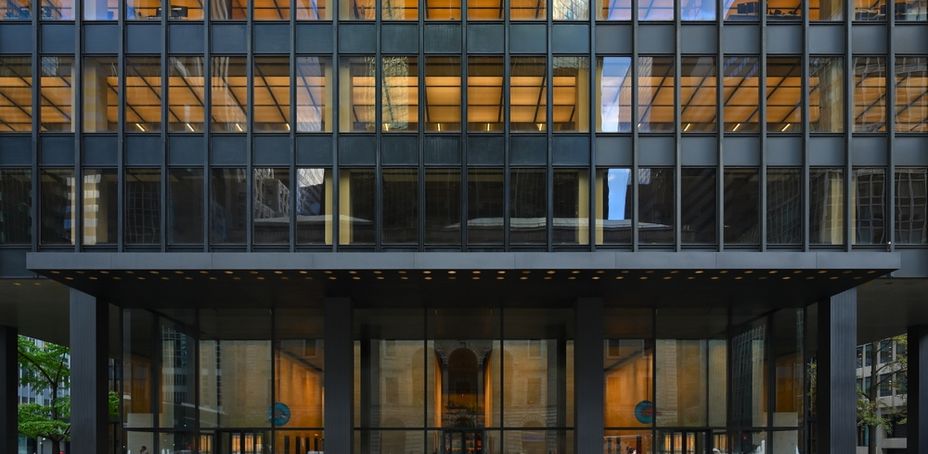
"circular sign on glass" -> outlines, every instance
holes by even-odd
[[[277,402],[271,409],[270,413],[270,417],[271,421],[274,426],[284,426],[290,421],[291,415],[291,411],[287,405],[281,402]]]
[[[652,401],[645,400],[640,402],[635,406],[634,411],[635,417],[638,422],[642,424],[652,424],[654,420],[654,407]]]

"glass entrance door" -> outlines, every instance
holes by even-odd
[[[658,450],[659,454],[712,454],[711,438],[705,431],[667,430],[658,432]]]
[[[267,432],[262,431],[225,431],[220,433],[220,448],[217,454],[270,454]]]
[[[442,454],[484,454],[484,443],[485,433],[481,430],[444,430],[442,442]]]

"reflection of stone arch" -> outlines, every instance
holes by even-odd
[[[446,375],[447,423],[453,427],[472,427],[476,425],[481,408],[480,401],[483,389],[483,372],[481,363],[474,351],[466,347],[458,347],[448,355]]]
[[[407,442],[406,438],[407,434],[405,430],[385,430],[380,432],[380,450],[372,449],[373,452],[378,452],[382,454],[406,454],[405,450]],[[401,428],[405,426],[401,420],[397,418],[390,417],[383,420],[383,426],[393,428]]]

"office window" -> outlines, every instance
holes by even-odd
[[[467,2],[467,12],[469,21],[502,20],[503,18],[503,4],[502,0],[474,0]]]
[[[771,244],[798,244],[802,242],[802,205],[802,184],[801,169],[795,168],[768,168],[767,173],[766,189],[767,193],[766,213],[767,219],[767,241]]]
[[[675,211],[674,206],[674,168],[640,168],[638,174],[638,216],[637,225],[640,244],[664,244],[673,243],[675,235],[674,230]]]
[[[297,132],[332,132],[332,70],[331,59],[327,57],[306,56],[296,58],[296,72]]]
[[[219,57],[212,57],[211,92],[211,128],[212,132],[222,132],[245,133],[248,127],[247,118],[247,73],[246,58],[242,56],[223,56]]]
[[[545,20],[547,12],[545,0],[510,0],[510,20],[516,21],[525,20]]]
[[[169,0],[170,10],[169,20],[200,21],[204,19],[205,3],[203,0]],[[155,0],[143,0],[150,2]]]
[[[253,243],[258,244],[288,244],[291,207],[291,186],[289,168],[253,168],[253,198],[252,202],[253,224]]]
[[[117,169],[83,169],[82,198],[82,220],[83,244],[87,245],[108,244],[114,244],[117,240],[118,223],[117,219],[118,203]]]
[[[426,19],[431,20],[442,20],[457,21],[461,20],[461,0],[426,0],[425,6],[426,8]]]
[[[545,169],[512,169],[510,175],[510,241],[514,243],[529,244],[527,243],[542,244],[546,243],[547,209],[546,173]]]
[[[159,21],[161,12],[161,2],[158,0],[125,0],[124,9],[125,7],[126,20],[131,21]],[[172,8],[172,15],[173,13],[173,6]]]
[[[553,130],[564,132],[585,132],[589,130],[589,102],[590,98],[589,81],[589,61],[588,57],[572,56],[555,56],[552,61],[553,111]]]
[[[370,245],[374,244],[376,222],[375,199],[375,177],[373,169],[342,169],[339,175],[339,243],[345,245],[359,244]]]
[[[29,21],[32,17],[32,11],[31,13],[32,4],[31,0],[10,0],[1,4],[0,5],[0,21]]]
[[[724,19],[727,21],[756,21],[758,18],[760,10],[760,2],[755,0],[726,0],[723,5],[725,9],[724,14],[725,14]]]
[[[296,175],[296,199],[297,221],[297,244],[332,244],[333,235],[334,183],[331,169],[315,168],[299,168]]]
[[[29,132],[32,128],[32,87],[33,83],[31,69],[31,57],[15,56],[1,56],[0,61],[0,132]]]
[[[760,98],[759,85],[759,76],[760,64],[757,57],[725,57],[723,68],[724,93],[723,91],[725,133],[755,133],[759,131],[759,102]]]
[[[845,87],[844,83],[845,71],[842,57],[811,57],[809,66],[810,74],[808,87],[809,107],[809,122],[810,132],[822,132],[839,133],[844,131],[844,99]]]
[[[255,21],[285,21],[290,19],[290,0],[253,0],[253,17]]]
[[[210,242],[214,244],[223,244],[244,243],[246,238],[246,213],[247,197],[246,174],[244,169],[224,168],[210,169],[210,203],[209,207],[210,219]]]
[[[674,57],[638,57],[638,131],[643,132],[670,132],[674,130],[675,119],[674,110]]]
[[[681,64],[680,88],[681,104],[681,121],[683,133],[704,132],[715,132],[717,119],[717,89],[718,85],[716,61],[715,57],[682,57]]]
[[[553,176],[553,207],[552,218],[553,237],[552,242],[556,244],[583,245],[589,244],[589,216],[590,212],[589,169],[555,169]]]
[[[854,0],[854,21],[886,21],[886,0]]]
[[[895,6],[895,20],[898,22],[914,22],[918,21],[923,22],[928,21],[928,1],[924,0],[897,0],[894,2]]]
[[[204,214],[203,185],[203,170],[199,168],[172,168],[168,170],[166,210],[167,222],[167,236],[168,244],[195,244],[203,242],[203,218]]]
[[[115,57],[84,57],[82,72],[83,104],[83,132],[115,132],[117,128],[118,116],[118,67]]]
[[[83,19],[86,21],[95,21],[99,20],[104,21],[115,21],[119,19],[118,6],[118,0],[82,0]]]
[[[194,133],[203,132],[205,122],[204,111],[205,94],[204,81],[204,58],[196,56],[169,57],[168,82],[168,131],[173,132],[185,132]]]
[[[510,130],[518,132],[542,132],[546,130],[547,95],[546,66],[546,59],[542,57],[523,57],[510,57],[510,89]]]
[[[76,223],[76,187],[73,169],[42,169],[40,177],[40,198],[41,222],[40,239],[42,244],[49,245],[66,245],[74,243],[73,229]]]
[[[596,85],[597,107],[596,118],[598,132],[631,132],[632,90],[631,57],[598,57],[596,76]]]
[[[74,0],[41,0],[40,17],[41,20],[52,21],[56,21],[73,20],[75,12],[74,9]]]
[[[683,21],[714,21],[716,17],[716,2],[712,0],[680,0],[680,19]]]
[[[425,99],[426,107],[424,114],[426,125],[426,130],[432,132],[453,132],[460,131],[461,125],[461,66],[460,57],[430,56],[426,58],[425,79]]]
[[[425,244],[460,244],[461,240],[461,175],[458,169],[427,169],[425,176]]]
[[[40,73],[40,132],[74,132],[74,126],[72,114],[73,88],[72,84],[74,75],[73,57],[65,56],[47,56],[41,58],[39,69]]]
[[[161,173],[160,169],[137,168],[139,169],[125,169],[124,185],[125,189],[124,214],[124,239],[127,244],[158,244],[161,240]]]
[[[407,57],[383,57],[382,70],[382,96],[381,100],[382,112],[382,131],[389,132],[417,131],[418,126],[418,62],[416,57]]]
[[[469,57],[467,75],[468,131],[473,132],[499,132],[503,131],[504,114],[503,109],[503,82],[504,70],[502,57]]]
[[[607,169],[598,169],[596,173],[595,192],[596,201],[594,206],[596,223],[595,228],[595,239],[597,245],[619,244],[627,244],[631,242],[632,212],[632,191],[631,168],[609,168]]]
[[[21,244],[30,244],[32,236],[32,177],[31,169],[4,168],[0,170],[0,217],[0,245]]]
[[[758,170],[754,168],[725,168],[724,175],[724,239],[726,244],[758,244],[760,240],[759,224],[760,220],[760,190],[758,178]]]
[[[589,0],[553,0],[552,9],[553,20],[572,21],[584,21],[589,19]]]
[[[839,245],[844,243],[844,173],[842,169],[817,168],[810,170],[810,191],[809,195],[810,203],[810,243],[818,245]]]
[[[418,228],[418,171],[414,169],[384,169],[382,173],[383,183],[382,205],[383,219],[383,243],[416,243]]]
[[[631,0],[597,0],[597,20],[623,21],[631,21]]]
[[[895,241],[899,244],[928,244],[928,168],[896,168],[894,181],[895,187]]]
[[[674,8],[675,2],[672,0],[655,0],[647,2],[639,2],[638,15],[638,21],[670,21],[674,20]]]
[[[844,20],[844,0],[808,0],[809,18],[812,21],[840,21]]]
[[[392,20],[403,21],[415,21],[418,17],[418,0],[381,0],[381,9],[382,19],[386,21]]]
[[[360,20],[371,21],[375,20],[376,12],[376,0],[339,0],[340,20]]]
[[[254,56],[253,75],[253,123],[255,132],[285,132],[290,131],[290,69],[288,57]]]
[[[716,169],[708,168],[683,168],[681,178],[682,189],[681,187],[682,219],[681,226],[683,243],[707,244],[717,242],[717,215],[716,191],[717,174]]]
[[[342,132],[373,132],[375,127],[375,93],[376,61],[374,57],[350,57],[340,59],[339,80],[340,103],[339,112],[339,127]]]
[[[767,7],[766,15],[768,20],[773,21],[797,21],[801,19],[802,15],[802,5],[801,0],[771,0],[766,3]]]
[[[296,0],[296,20],[301,21],[330,20],[332,13],[332,0]]]
[[[895,63],[896,92],[895,97],[895,129],[897,133],[923,133],[928,132],[928,57],[897,56]]]
[[[247,0],[210,0],[211,19],[218,21],[244,21],[247,17]]]
[[[125,67],[125,132],[150,133],[158,133],[161,128],[161,106],[163,102],[161,84],[161,68],[160,57],[127,57]]]
[[[504,174],[503,169],[469,169],[467,183],[468,187],[467,192],[468,199],[467,208],[467,236],[469,244],[502,244],[504,237],[504,205],[505,197]]]
[[[885,171],[881,168],[859,168],[853,170],[852,176],[851,197],[852,201],[850,205],[851,211],[851,237],[855,244],[867,245],[874,244],[885,244],[885,210],[886,190]]]
[[[802,132],[802,111],[801,107],[802,97],[802,68],[799,57],[767,57],[766,91],[767,113],[767,132],[784,133]]]
[[[886,90],[887,78],[885,57],[854,57],[854,64],[854,132],[884,132],[886,128]]]

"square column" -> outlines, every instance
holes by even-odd
[[[856,407],[857,399],[856,376],[857,318],[857,289],[853,288],[818,303],[818,343],[816,389],[816,432],[819,454],[844,454],[856,452]]]
[[[908,357],[907,384],[907,449],[909,453],[921,454],[928,451],[928,373],[924,374],[920,373],[928,366],[928,326],[917,326],[908,328],[907,337],[907,353]]]
[[[325,400],[324,405],[325,451],[336,453],[352,453],[353,423],[354,373],[352,323],[352,311],[351,300],[347,298],[330,298],[325,300],[324,331],[325,356],[324,360],[325,374]]]
[[[575,375],[574,390],[576,414],[576,446],[575,453],[595,453],[603,451],[604,428],[604,392],[603,343],[604,328],[603,323],[603,301],[598,298],[583,298],[576,301],[575,312],[576,329],[575,334]]]
[[[108,308],[107,304],[90,295],[70,289],[70,337],[72,426],[71,431],[71,454],[103,454],[108,452],[108,376],[107,372],[108,354]]]
[[[0,452],[17,453],[18,435],[18,351],[18,337],[16,329],[11,327],[0,326]]]

